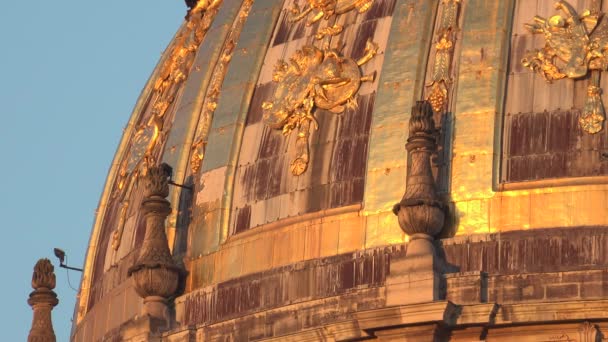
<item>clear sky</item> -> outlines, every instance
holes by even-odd
[[[32,269],[38,258],[47,257],[54,263],[57,276],[57,291],[60,302],[53,312],[54,326],[58,341],[68,341],[76,293],[69,287],[65,269],[59,268],[52,251],[54,246],[66,250],[69,263],[74,266],[82,266],[96,208],[109,167],[124,127],[140,92],[166,46],[182,21],[186,10],[184,0],[166,0],[50,1],[0,0],[0,141],[0,212],[2,245],[0,249],[2,304],[0,311],[1,341],[25,341],[31,324],[32,312],[26,301],[31,290]],[[70,272],[71,286],[79,287],[80,273]]]

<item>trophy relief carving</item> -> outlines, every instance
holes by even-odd
[[[357,60],[342,56],[341,52],[335,49],[321,49],[312,45],[308,45],[299,50],[287,61],[281,60],[276,64],[272,80],[278,84],[271,101],[264,102],[262,106],[264,113],[264,120],[269,127],[282,130],[283,134],[287,136],[293,131],[297,131],[296,148],[297,154],[290,167],[293,175],[298,176],[304,173],[307,169],[309,161],[309,137],[311,128],[318,129],[318,123],[314,115],[316,108],[324,109],[337,114],[343,113],[347,107],[356,107],[355,96],[363,82],[374,81],[375,73],[363,76],[360,67],[371,60],[377,54],[378,45],[368,40],[364,56]]]
[[[578,79],[586,77],[591,72],[584,108],[579,120],[580,127],[588,133],[595,134],[602,130],[605,117],[605,111],[601,96],[602,90],[600,86],[601,71],[608,69],[608,21],[603,13],[599,12],[599,7],[592,10],[584,10],[580,15],[569,2],[561,0],[555,3],[555,8],[563,13],[556,14],[547,19],[539,16],[535,16],[532,23],[526,24],[526,28],[532,33],[544,35],[545,41],[544,47],[533,51],[528,51],[521,62],[523,66],[529,68],[540,75],[549,83],[563,78]]]

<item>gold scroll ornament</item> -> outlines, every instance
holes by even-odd
[[[359,67],[369,61],[376,55],[378,46],[369,40],[366,45],[365,55],[356,61],[351,58],[341,56],[340,52],[334,49],[320,49],[311,45],[305,46],[299,50],[286,62],[282,60],[277,63],[273,76],[273,81],[278,83],[272,101],[264,102],[262,106],[264,111],[264,120],[266,124],[275,129],[281,129],[284,135],[289,135],[292,131],[297,130],[296,148],[297,157],[291,164],[291,173],[297,176],[302,174],[306,171],[309,161],[309,144],[308,140],[311,125],[316,129],[318,125],[313,113],[316,108],[324,109],[337,114],[344,112],[347,106],[354,107],[356,103],[354,97],[358,91],[362,82],[373,81],[375,74],[363,76]]]
[[[290,21],[295,22],[308,18],[305,26],[310,26],[322,19],[328,20],[333,16],[343,14],[355,9],[360,13],[365,13],[371,6],[374,0],[305,0],[306,4],[301,8],[295,1],[291,9],[291,16]],[[322,28],[315,34],[315,38],[319,40],[326,36],[333,36],[341,33],[343,29],[342,25],[336,24]]]
[[[430,82],[425,86],[430,87],[430,91],[426,98],[431,104],[434,112],[439,113],[445,111],[448,100],[448,88],[452,83],[450,71],[452,63],[453,50],[455,38],[454,36],[457,29],[457,22],[460,0],[442,0],[441,4],[442,8],[442,13],[435,43],[435,57]]]
[[[599,133],[602,129],[605,113],[601,97],[602,90],[600,86],[600,71],[608,69],[608,22],[605,15],[597,10],[591,11],[585,10],[580,16],[567,1],[556,1],[555,8],[563,12],[565,17],[558,14],[546,19],[536,15],[532,23],[526,24],[526,28],[533,33],[543,34],[545,38],[545,44],[543,48],[527,52],[522,61],[522,65],[531,69],[542,76],[549,83],[555,80],[566,78],[577,79],[586,77],[591,70],[591,77],[583,110],[579,123],[583,130],[591,134]]]
[[[154,150],[163,135],[165,116],[169,108],[174,101],[181,86],[188,77],[195,59],[196,52],[201,43],[221,0],[205,0],[197,3],[188,14],[184,30],[177,36],[168,56],[161,66],[149,98],[150,103],[149,108],[151,112],[149,119],[137,127],[131,139],[130,146],[121,163],[115,188],[112,197],[121,202],[121,209],[118,226],[112,237],[112,249],[118,250],[124,229],[127,213],[129,195],[137,178],[141,175],[145,175],[149,166],[153,166],[156,162],[154,156]]]

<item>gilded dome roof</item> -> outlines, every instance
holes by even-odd
[[[166,222],[167,241],[175,262],[188,271],[181,296],[175,301],[178,321],[188,325],[212,324],[247,312],[279,307],[304,298],[324,298],[354,288],[374,288],[384,283],[386,259],[409,239],[400,228],[392,207],[402,198],[408,182],[415,184],[416,163],[409,164],[404,144],[408,141],[408,124],[415,101],[428,100],[435,126],[422,129],[439,146],[430,160],[437,195],[431,200],[445,204],[447,214],[441,236],[458,242],[458,235],[501,234],[516,230],[606,226],[605,177],[608,170],[602,153],[607,130],[603,126],[602,88],[606,79],[600,77],[599,48],[582,67],[571,65],[577,51],[590,51],[562,31],[566,24],[575,26],[584,41],[603,42],[605,24],[595,13],[578,14],[564,4],[562,10],[577,20],[559,20],[549,5],[553,1],[466,0],[211,0],[190,2],[186,20],[163,55],[138,101],[108,176],[93,231],[77,310],[76,335],[116,300],[128,303],[106,329],[115,328],[138,313],[142,301],[135,297],[127,270],[135,263],[147,230],[141,208],[145,196],[141,180],[149,169],[164,162],[173,168],[168,198],[172,209]],[[226,289],[251,276],[251,283],[272,287],[274,271],[283,274],[301,269],[322,270],[324,265],[342,265],[346,254],[379,272],[351,278],[334,274],[337,287],[281,291],[285,298],[276,299],[270,290],[234,289],[252,295],[238,304],[220,299],[238,295]],[[526,26],[537,14],[552,18]],[[597,25],[602,31],[592,31],[584,25]]]

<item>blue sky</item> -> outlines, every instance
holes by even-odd
[[[25,341],[31,322],[31,310],[27,304],[33,266],[39,257],[49,257],[55,265],[60,303],[53,312],[53,321],[58,341],[68,341],[76,293],[69,287],[65,269],[60,269],[52,251],[53,247],[64,248],[73,267],[82,265],[96,208],[109,166],[125,125],[140,92],[161,54],[182,21],[186,8],[183,0],[111,0],[98,2],[69,0],[55,1],[3,1],[0,10],[0,119],[0,146],[2,153],[0,172],[0,214],[3,245],[0,249],[3,303],[0,313],[0,327],[3,341]],[[79,287],[80,273],[70,272],[72,286]]]

